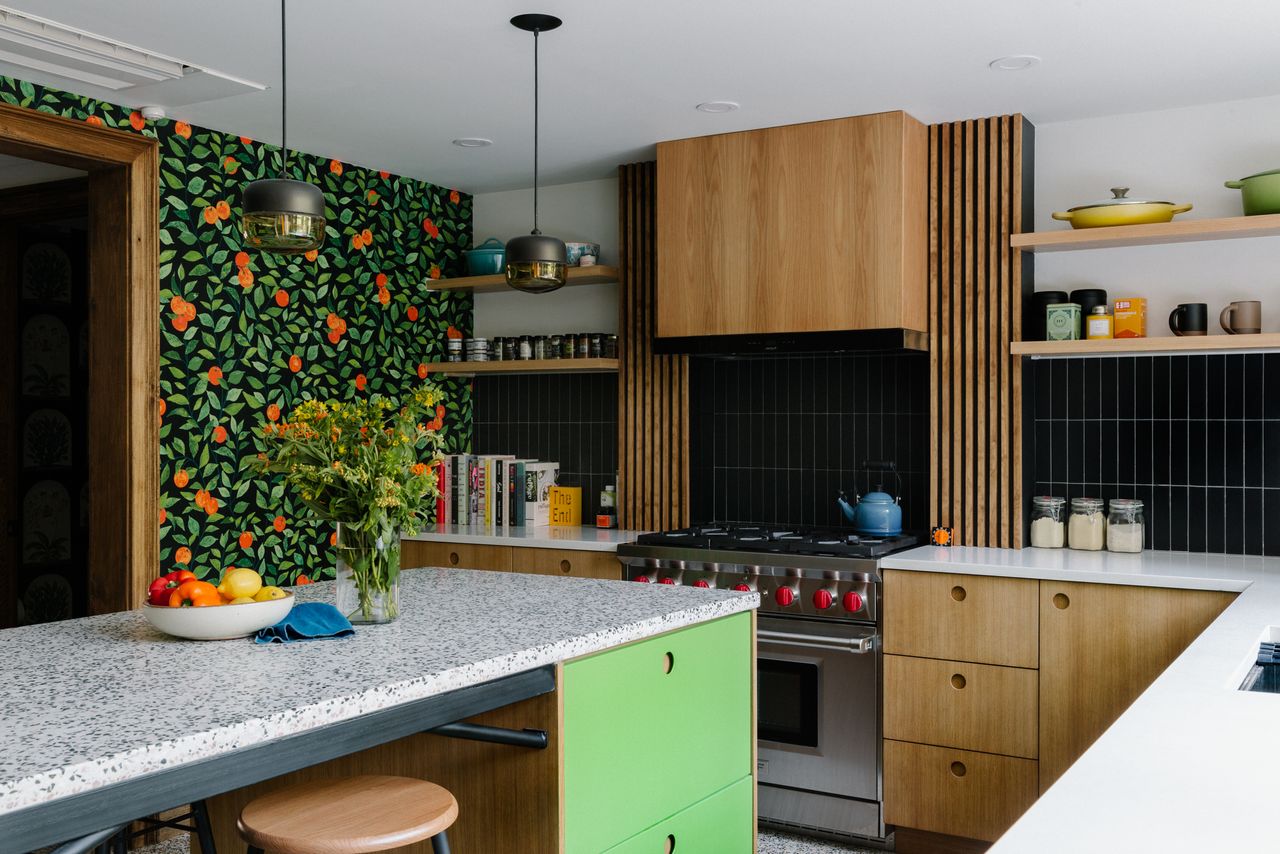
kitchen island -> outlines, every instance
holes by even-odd
[[[360,627],[352,637],[286,645],[256,645],[247,640],[199,643],[159,635],[137,611],[0,631],[3,728],[0,732],[0,850],[24,851],[207,797],[222,844],[233,834],[234,808],[267,780],[344,767],[427,776],[453,789],[461,804],[456,846],[482,841],[464,850],[503,850],[493,839],[520,832],[527,851],[593,850],[574,841],[609,839],[607,833],[642,834],[734,785],[749,790],[755,724],[751,694],[754,595],[509,573],[416,569],[401,575],[402,617],[389,625]],[[626,782],[629,764],[665,759],[664,738],[647,739],[628,717],[617,693],[635,687],[637,712],[673,717],[707,700],[694,695],[711,672],[732,673],[726,700],[732,718],[714,779],[692,772],[692,787],[636,805],[637,790],[611,791]],[[465,718],[488,724],[547,731],[547,750],[467,742],[421,732]],[[584,789],[623,801],[633,817],[602,829],[581,809],[594,807]],[[301,601],[331,601],[331,582],[293,589]],[[597,765],[612,762],[618,771],[615,783],[601,782]],[[749,797],[741,834],[749,842],[752,831]],[[626,684],[609,684],[609,672],[620,673]]]

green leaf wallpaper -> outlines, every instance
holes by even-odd
[[[472,297],[465,293],[426,291],[424,280],[462,273],[462,251],[471,245],[471,196],[457,191],[312,155],[290,152],[289,177],[311,180],[325,191],[328,225],[324,247],[304,256],[280,256],[244,251],[238,226],[240,192],[246,181],[277,175],[280,149],[260,142],[168,120],[153,122],[126,108],[0,76],[0,99],[8,103],[156,138],[160,148],[160,311],[162,324],[160,362],[161,570],[186,567],[202,577],[217,578],[227,565],[258,568],[268,583],[284,584],[333,576],[329,528],[309,520],[280,483],[257,477],[244,464],[256,455],[253,430],[262,418],[283,418],[295,403],[307,397],[350,397],[378,392],[394,397],[419,382],[425,362],[443,361],[443,343],[450,326],[470,335]],[[465,450],[471,435],[471,394],[465,380],[445,380],[443,426],[446,453]]]

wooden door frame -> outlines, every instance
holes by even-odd
[[[159,348],[160,344],[158,143],[152,138],[0,103],[0,153],[85,170],[88,174],[89,242],[89,491],[90,495],[89,612],[102,613],[140,606],[147,583],[159,569]]]

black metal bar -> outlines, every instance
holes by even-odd
[[[84,854],[110,841],[122,828],[120,825],[103,830],[99,830],[66,842],[56,848],[51,854]],[[16,850],[27,850],[21,847]]]
[[[537,749],[546,749],[548,742],[546,730],[530,729],[518,730],[460,722],[445,724],[427,731],[432,734],[455,738]]]
[[[195,802],[191,805],[194,818],[194,833],[199,843],[201,854],[216,854],[216,849],[212,827],[207,808],[206,802],[202,799]]]
[[[0,815],[0,840],[4,840],[5,850],[28,851],[156,813],[418,733],[554,691],[556,674],[552,665],[416,701],[409,702],[203,760],[178,765],[150,774]]]
[[[445,830],[442,831],[431,839],[433,851],[433,854],[452,854]]]

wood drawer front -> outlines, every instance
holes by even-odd
[[[622,579],[622,566],[614,552],[520,547],[513,547],[511,558],[511,567],[515,572],[573,577],[618,580]]]
[[[605,854],[664,854],[668,852],[721,852],[725,854],[752,854],[755,835],[753,816],[753,778],[745,777],[735,783],[608,850]]]
[[[886,823],[951,835],[991,841],[997,839],[1038,797],[1036,761],[976,752],[887,740],[884,744],[884,806]]]
[[[462,543],[438,542],[428,542],[405,540],[402,544],[401,564],[403,568],[432,567],[481,569],[503,571],[511,571],[511,547]]]
[[[1038,667],[1038,636],[1039,606],[1037,581],[969,575],[887,570],[884,583],[884,652],[893,654],[1031,668]]]
[[[751,615],[744,612],[565,663],[562,678],[565,851],[599,853],[632,837],[752,773],[752,752],[755,736],[752,717],[753,641]]]
[[[884,732],[885,738],[1034,759],[1038,755],[1038,693],[1039,673],[1035,670],[891,655],[884,656]]]

